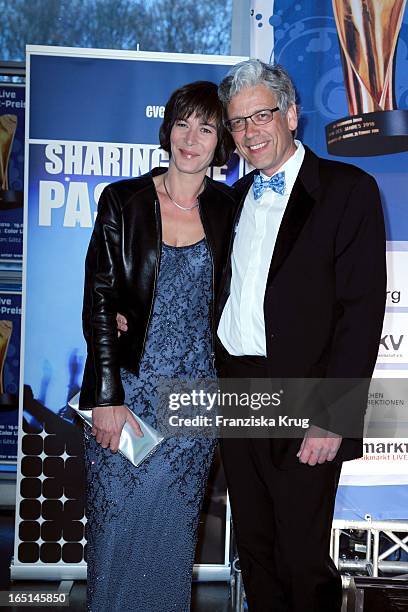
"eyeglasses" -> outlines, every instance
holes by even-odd
[[[256,125],[263,125],[268,123],[273,120],[273,113],[279,110],[278,106],[272,109],[264,109],[245,117],[239,117],[228,120],[224,122],[225,127],[231,132],[236,132],[243,131],[246,127],[246,122],[249,118]]]

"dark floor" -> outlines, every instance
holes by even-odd
[[[364,597],[364,607],[344,606],[344,612],[408,612],[408,581],[395,583],[389,580],[361,579],[356,578],[357,588],[363,589]],[[10,573],[9,569],[14,543],[14,512],[7,510],[0,510],[0,590],[13,591],[34,589],[38,592],[43,591],[56,591],[60,583],[58,582],[20,581],[10,584]],[[194,583],[193,587],[192,612],[230,612],[229,587],[226,583]],[[86,581],[75,581],[70,592],[70,606],[62,608],[68,612],[82,612],[86,610]],[[22,607],[9,606],[5,608],[0,605],[0,609],[9,612],[20,612]],[[50,612],[50,607],[36,607],[37,612]]]
[[[228,589],[225,583],[202,583],[193,585],[193,595],[192,612],[230,612],[231,608],[228,601]],[[69,612],[82,612],[86,611],[86,582],[82,581],[76,581],[70,591],[69,600],[70,605],[59,609]],[[58,587],[59,583],[53,582],[42,583],[25,581],[20,581],[12,586],[9,590],[29,590],[33,589],[37,592],[44,591],[56,591]],[[4,610],[8,612],[21,612],[22,608],[11,606],[3,609],[0,605],[0,610]],[[39,612],[49,612],[52,608],[36,606],[35,610]],[[56,610],[60,608],[54,608]]]
[[[4,510],[0,510],[0,589],[4,590],[8,588],[10,577],[9,566],[14,544],[14,525],[15,515],[14,511]]]

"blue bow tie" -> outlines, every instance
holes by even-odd
[[[253,190],[254,196],[256,200],[260,198],[265,190],[269,188],[281,195],[284,195],[285,189],[285,172],[281,171],[274,175],[269,179],[265,179],[259,174],[255,175],[253,183]]]

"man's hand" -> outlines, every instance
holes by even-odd
[[[96,436],[96,441],[104,448],[110,448],[112,452],[118,452],[120,436],[125,422],[129,422],[138,437],[143,437],[143,433],[138,423],[131,413],[127,406],[123,405],[121,406],[104,406],[92,408],[92,419],[93,423],[91,433],[91,435]]]
[[[122,334],[120,333],[127,332],[128,329],[127,324],[127,320],[125,316],[120,314],[121,313],[117,313],[116,318],[118,334],[118,338]]]
[[[323,463],[327,461],[333,461],[341,444],[342,437],[332,432],[323,429],[315,425],[311,425],[306,432],[298,453],[297,456],[300,462],[312,466]]]

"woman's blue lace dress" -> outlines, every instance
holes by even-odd
[[[87,516],[88,610],[95,612],[114,611],[127,612],[187,612],[190,608],[191,583],[199,515],[215,443],[211,438],[175,437],[166,439],[156,453],[136,468],[121,454],[102,448],[86,429],[84,435],[87,484]],[[160,376],[172,378],[214,378],[215,374],[211,360],[210,306],[212,291],[212,265],[205,239],[196,244],[184,247],[171,247],[163,244],[154,305],[138,378],[124,369],[122,375],[127,405],[142,418],[155,425],[156,390]]]

